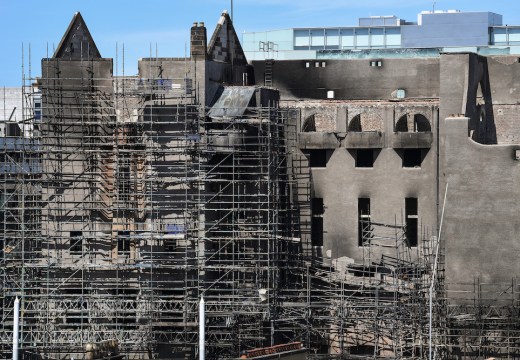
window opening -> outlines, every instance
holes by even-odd
[[[421,149],[404,149],[403,152],[403,167],[408,168],[419,168],[421,167],[422,159],[422,153]]]
[[[83,246],[83,236],[82,231],[71,231],[70,234],[70,253],[77,254],[82,254]]]
[[[358,198],[358,246],[364,246],[367,242],[372,236],[371,214],[370,203],[370,198]]]
[[[131,249],[131,244],[130,231],[118,231],[117,240],[118,238],[118,251],[120,254],[123,253],[129,253]]]
[[[309,151],[309,166],[312,167],[326,167],[327,159],[327,150],[323,149],[313,149]]]
[[[414,117],[414,131],[417,132],[431,132],[431,126],[429,121],[424,115],[420,114],[415,114]]]
[[[406,237],[408,246],[412,247],[416,247],[418,244],[418,198],[405,198],[405,210],[406,232]]]
[[[370,168],[374,166],[374,151],[371,149],[357,149],[356,152],[356,165],[354,166],[361,168]]]
[[[311,206],[312,220],[311,224],[312,246],[323,246],[323,215],[324,211],[323,198],[311,198]]]

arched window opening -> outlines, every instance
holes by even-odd
[[[355,132],[360,132],[362,131],[361,124],[361,115],[359,114],[355,116],[351,119],[351,120],[348,127],[348,131]]]
[[[315,115],[310,115],[312,116],[307,117],[303,123],[301,131],[304,132],[316,132]]]
[[[408,114],[403,114],[396,123],[395,126],[395,131],[398,132],[408,132]]]
[[[414,117],[414,131],[417,132],[431,132],[431,126],[429,121],[424,115],[420,114],[415,114]]]
[[[349,123],[348,131],[353,132],[367,132],[372,131],[383,132],[383,124],[382,119],[380,115],[374,112],[364,112],[353,117]]]

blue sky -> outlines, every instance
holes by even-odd
[[[222,10],[230,8],[230,0],[150,0],[146,1],[126,0],[0,0],[0,32],[2,36],[2,52],[0,56],[0,86],[19,86],[22,81],[22,43],[24,50],[25,73],[28,74],[30,65],[32,77],[39,75],[40,59],[53,52],[53,47],[58,44],[75,12],[81,12],[103,57],[116,58],[116,43],[119,49],[118,68],[122,73],[122,61],[121,50],[124,43],[125,50],[125,75],[134,75],[137,71],[137,58],[150,56],[150,47],[154,56],[157,45],[158,56],[172,57],[185,56],[185,47],[189,48],[189,30],[194,21],[204,21],[211,35]],[[312,26],[345,26],[356,25],[358,17],[378,15],[395,15],[409,21],[416,21],[417,14],[422,10],[432,10],[433,0],[234,0],[234,21],[237,32]],[[434,9],[457,9],[463,11],[492,11],[504,15],[504,24],[520,24],[520,0],[496,0],[492,2],[480,0],[437,0]],[[31,49],[31,62],[28,55],[29,44]]]

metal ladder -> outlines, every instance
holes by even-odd
[[[274,59],[266,59],[265,62],[264,82],[264,85],[267,87],[272,87],[273,71],[273,69]]]

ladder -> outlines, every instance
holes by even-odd
[[[265,62],[264,82],[264,85],[267,87],[272,87],[273,71],[273,69],[274,59],[266,59]]]

